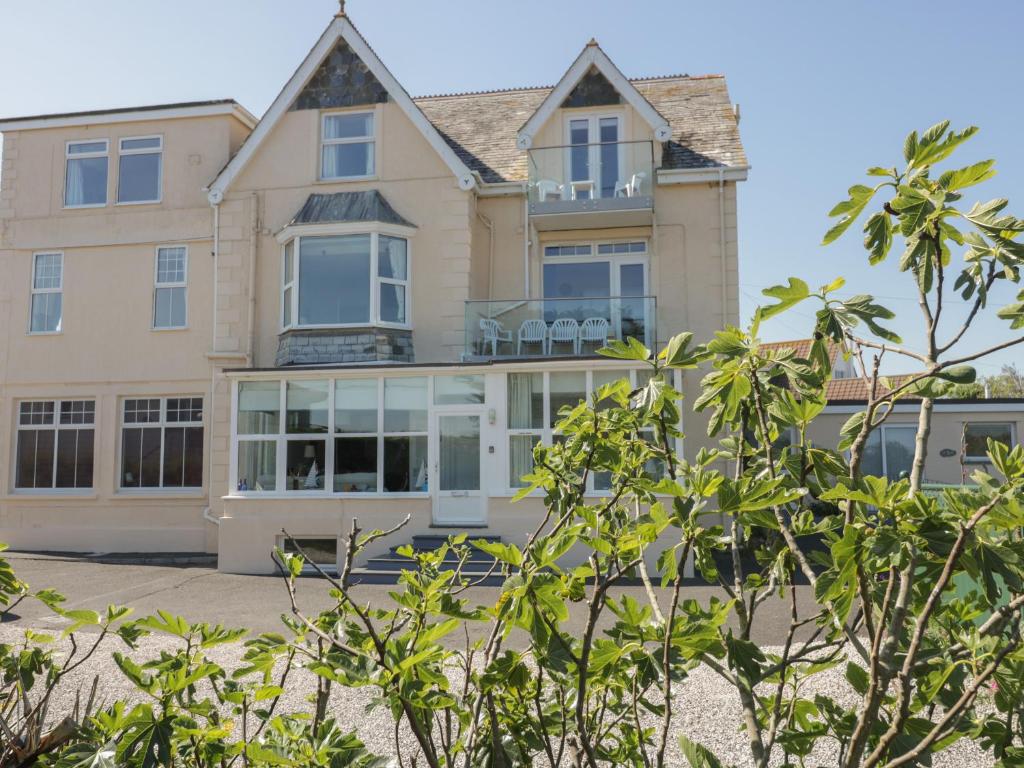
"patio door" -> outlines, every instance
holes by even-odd
[[[570,118],[567,123],[567,180],[565,198],[575,200],[581,200],[613,197],[620,178],[620,168],[622,164],[621,123],[619,116],[593,116]]]
[[[438,480],[434,484],[433,515],[434,523],[440,525],[482,525],[486,523],[485,508],[485,496],[482,490],[482,411],[478,409],[434,411],[432,435],[434,440],[435,470],[433,476]]]
[[[648,314],[647,287],[647,266],[645,262],[625,263],[619,262],[617,266],[617,277],[616,294],[619,298],[616,304],[616,316],[613,320],[617,338],[622,339],[633,337],[650,347],[653,341],[649,336],[651,324]]]

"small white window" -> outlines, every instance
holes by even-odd
[[[30,333],[54,333],[62,331],[63,253],[36,253],[34,257],[31,303]]]
[[[362,113],[328,114],[323,116],[322,128],[321,179],[355,179],[373,176],[375,172],[374,116],[372,112]]]
[[[109,142],[104,140],[68,142],[66,146],[66,167],[64,204],[66,208],[106,206],[107,200],[108,156]]]
[[[378,244],[379,308],[380,322],[407,325],[408,265],[408,256],[407,241],[402,238],[380,235]]]
[[[187,327],[187,248],[183,246],[157,248],[153,328],[158,329],[171,329]]]
[[[119,165],[117,203],[124,204],[156,203],[161,201],[162,165],[162,137],[157,136],[120,139],[119,147]]]

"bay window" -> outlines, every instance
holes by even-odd
[[[122,423],[120,487],[124,490],[141,489],[198,489],[202,488],[203,462],[203,397],[169,397],[165,398],[133,398],[123,400]]]
[[[410,279],[409,244],[406,238],[371,232],[361,233],[296,237],[284,245],[282,264],[282,328],[309,328],[354,327],[380,324],[405,327],[409,325]]]
[[[94,439],[95,431],[95,402],[91,400],[44,400],[19,403],[15,471],[15,488],[19,490],[38,489],[87,489],[93,486]]]

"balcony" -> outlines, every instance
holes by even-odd
[[[529,150],[528,198],[531,221],[539,230],[558,230],[594,227],[616,227],[646,225],[651,223],[653,216],[653,190],[654,176],[653,143],[648,141],[577,144]]]
[[[466,301],[466,359],[498,359],[505,358],[591,356],[613,339],[637,338],[650,348],[656,348],[656,302],[654,296],[618,296],[480,301]]]

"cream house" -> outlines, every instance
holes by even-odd
[[[722,76],[626,78],[595,41],[590,41],[554,87],[411,98],[343,13],[335,17],[260,121],[230,101],[0,120],[4,144],[0,205],[0,362],[0,538],[24,549],[95,551],[215,551],[225,572],[256,573],[272,571],[270,553],[285,527],[331,564],[354,517],[363,528],[389,528],[409,514],[412,523],[370,552],[370,569],[387,566],[387,549],[410,539],[470,528],[511,541],[522,539],[542,518],[539,498],[510,504],[537,441],[551,441],[556,412],[610,378],[643,375],[593,354],[608,339],[634,336],[655,347],[685,328],[704,338],[738,318],[736,187],[749,171]],[[706,430],[688,413],[686,450],[695,454]],[[697,376],[677,382],[692,392]]]

